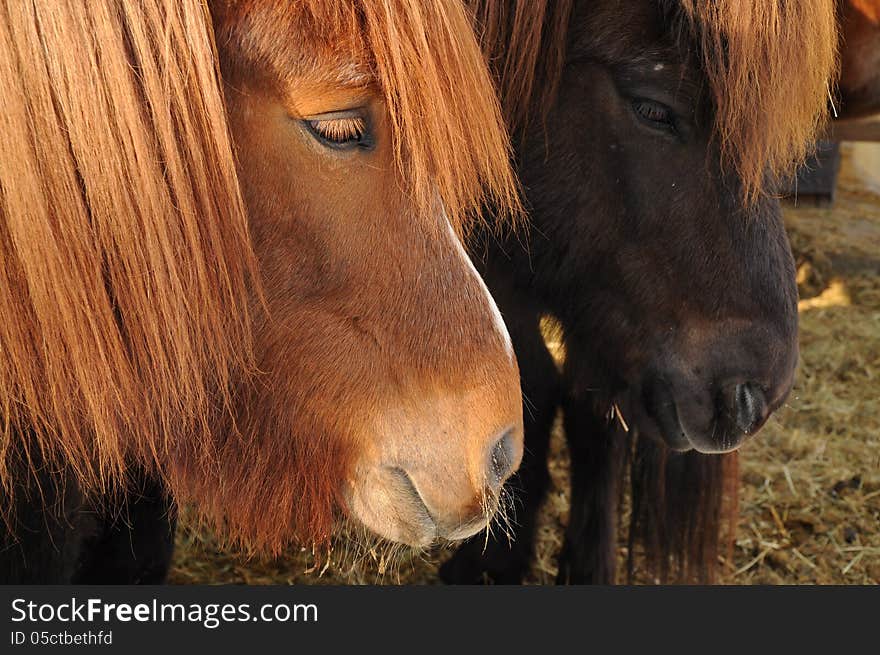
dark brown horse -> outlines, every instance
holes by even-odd
[[[522,445],[520,392],[509,336],[459,240],[484,202],[499,203],[506,217],[518,208],[500,109],[465,9],[457,0],[239,1],[124,0],[0,2],[0,209],[0,493],[6,530],[0,536],[0,576],[7,581],[95,581],[82,573],[82,549],[97,539],[101,549],[132,549],[127,520],[168,523],[164,503],[140,502],[166,491],[247,547],[275,553],[291,540],[323,543],[342,514],[385,538],[419,546],[468,536],[485,526],[495,509],[498,489],[519,463]]]
[[[645,556],[649,571],[661,579],[711,579],[716,566],[721,524],[735,506],[735,454],[728,454],[759,430],[791,390],[797,358],[797,297],[792,260],[773,184],[803,157],[825,113],[835,62],[834,0],[779,1],[679,0],[524,2],[489,0],[474,3],[486,53],[499,81],[533,224],[527,240],[486,238],[472,246],[510,330],[520,364],[525,400],[526,454],[518,481],[522,501],[513,542],[468,543],[443,567],[442,575],[450,582],[519,582],[529,564],[538,509],[548,484],[547,457],[549,434],[560,406],[571,456],[571,510],[559,571],[559,582],[612,582],[615,577],[618,497],[625,478],[632,483],[631,555]],[[549,315],[561,325],[566,360],[560,373],[545,345],[539,321]]]

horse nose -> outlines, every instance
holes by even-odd
[[[456,430],[437,422],[422,426],[432,438],[402,430],[398,432],[400,448],[363,462],[350,483],[346,506],[351,514],[373,531],[390,539],[417,546],[427,546],[439,539],[451,541],[468,538],[487,526],[501,506],[501,487],[518,467],[523,451],[523,425],[520,417],[501,430],[462,425]]]
[[[471,462],[463,461],[461,465],[449,470],[450,475],[439,477],[422,470],[406,471],[412,483],[408,491],[415,494],[434,523],[437,537],[449,540],[463,539],[471,536],[486,526],[499,507],[500,491],[503,485],[515,471],[522,457],[523,443],[521,426],[515,425],[478,440],[486,444],[481,451],[476,451]]]
[[[515,470],[521,454],[521,447],[517,440],[517,430],[512,427],[507,429],[497,441],[490,448],[487,474],[486,478],[489,486],[493,490],[499,489]]]
[[[766,395],[761,386],[753,382],[744,382],[736,385],[733,391],[732,405],[730,415],[735,417],[736,426],[745,434],[750,435],[757,431],[764,423],[769,415],[769,410]]]
[[[641,386],[642,405],[651,421],[640,421],[646,428],[643,432],[659,435],[668,446],[675,450],[693,449],[706,454],[729,452],[738,448],[761,429],[770,417],[784,402],[794,385],[798,353],[796,335],[763,323],[755,322],[743,329],[736,323],[711,325],[706,333],[695,331],[699,336],[694,342],[660,354],[656,372],[646,377]]]

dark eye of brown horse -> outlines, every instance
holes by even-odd
[[[356,148],[371,149],[375,143],[366,117],[358,113],[352,112],[336,112],[310,118],[303,121],[310,133],[321,143],[329,148],[346,150]]]
[[[650,127],[667,131],[675,131],[676,127],[674,112],[667,106],[655,101],[644,99],[636,99],[632,101],[633,109],[638,117]]]

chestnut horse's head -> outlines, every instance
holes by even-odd
[[[487,522],[484,505],[517,465],[521,451],[520,405],[516,367],[505,328],[492,301],[461,247],[460,230],[480,198],[480,177],[500,197],[509,201],[510,183],[502,166],[506,152],[478,51],[455,2],[238,2],[214,15],[231,132],[237,148],[239,174],[269,311],[254,323],[257,365],[267,376],[241,399],[247,448],[232,441],[234,474],[250,480],[255,470],[295,500],[290,505],[316,528],[323,508],[312,503],[297,508],[299,489],[316,489],[320,499],[337,495],[355,517],[381,535],[414,544],[468,536]]]
[[[736,448],[780,406],[792,386],[797,357],[797,297],[794,269],[778,202],[770,192],[773,177],[789,173],[811,143],[825,111],[835,64],[834,0],[779,1],[697,0],[570,0],[536,3],[514,13],[510,0],[477,2],[490,60],[496,63],[509,120],[514,128],[520,174],[534,222],[523,284],[538,291],[546,310],[560,319],[566,332],[567,354],[579,371],[573,385],[604,412],[617,402],[628,422],[642,434],[661,438],[674,449],[719,452]]]
[[[10,3],[0,19],[0,89],[9,103],[0,127],[2,302],[7,317],[0,329],[0,413],[8,427],[3,446],[22,430],[35,430],[41,449],[78,472],[89,489],[138,460],[164,477],[179,501],[190,501],[246,544],[275,551],[291,538],[326,539],[339,509],[381,536],[415,545],[466,537],[487,524],[502,485],[522,457],[521,410],[517,368],[499,312],[461,247],[462,234],[487,199],[517,213],[516,189],[497,101],[466,15],[458,0],[240,1],[194,1]]]

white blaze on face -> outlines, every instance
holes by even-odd
[[[512,362],[514,359],[514,352],[510,336],[499,309],[495,301],[467,253],[444,212],[444,219],[446,222],[449,237],[452,241],[457,252],[460,256],[484,293],[488,303],[495,325],[496,331],[502,338],[507,354]]]

